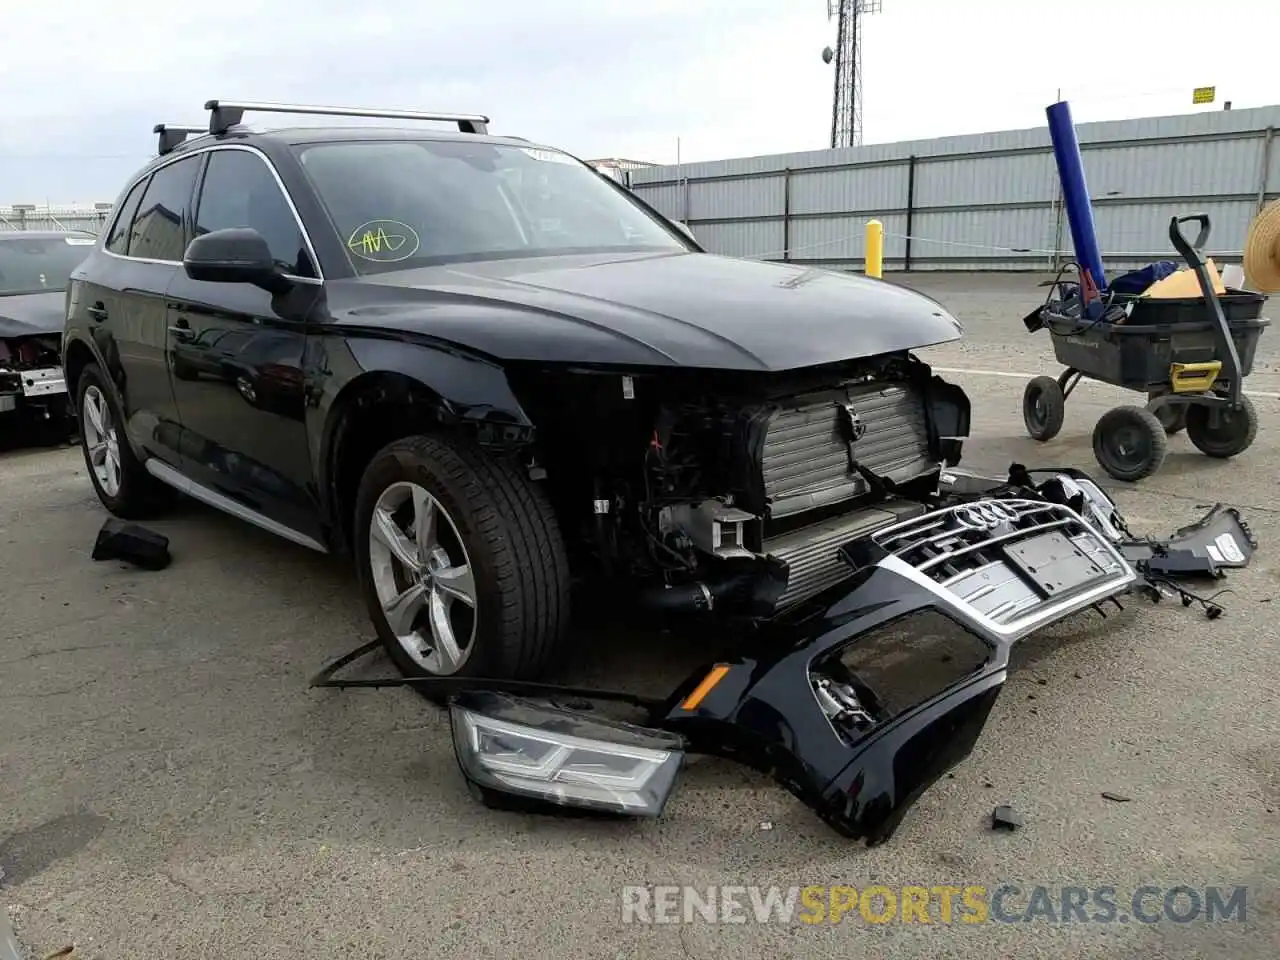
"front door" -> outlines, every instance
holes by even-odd
[[[196,235],[231,227],[251,227],[263,235],[283,271],[295,278],[295,291],[279,297],[251,285],[194,281],[180,271],[169,288],[169,365],[184,433],[183,450],[190,479],[216,491],[257,514],[317,541],[321,536],[305,422],[306,396],[304,377],[308,310],[320,293],[298,223],[267,160],[254,150],[230,147],[210,151],[194,218]]]

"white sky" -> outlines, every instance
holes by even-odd
[[[114,199],[123,180],[153,152],[155,122],[204,122],[201,104],[213,97],[487,112],[494,130],[552,143],[583,157],[616,156],[674,163],[678,137],[684,161],[820,148],[828,144],[833,71],[819,55],[836,37],[823,0],[316,0],[220,0],[212,5],[140,0],[98,5],[85,0],[6,1],[3,15],[4,53],[0,57],[0,203]],[[1076,0],[1069,4],[1012,0],[883,0],[883,11],[864,19],[864,130],[867,143],[1043,125],[1043,110],[1061,88],[1078,122],[1218,109],[1226,98],[1237,108],[1280,103],[1280,60],[1268,44],[1280,35],[1280,4],[1274,0],[1224,0],[1212,6],[1187,0]],[[1218,103],[1193,108],[1191,89],[1216,84]]]

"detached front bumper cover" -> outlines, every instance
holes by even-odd
[[[1236,510],[1220,506],[1163,542],[1131,535],[1114,502],[1086,474],[1073,470],[1029,471],[1016,463],[1005,480],[948,470],[938,500],[928,512],[845,545],[841,552],[855,574],[824,597],[819,612],[769,625],[731,656],[700,668],[665,699],[545,684],[454,678],[334,679],[338,670],[379,646],[371,643],[325,667],[312,686],[413,686],[448,703],[457,759],[472,791],[491,807],[651,817],[660,816],[687,753],[717,754],[770,774],[841,834],[875,844],[890,838],[914,801],[973,750],[1007,676],[1010,652],[1017,640],[1075,613],[1115,602],[1125,593],[1179,593],[1185,605],[1200,599],[1174,582],[1187,576],[1221,576],[1225,568],[1246,566],[1258,544]],[[642,714],[637,724],[604,718],[593,706],[608,702],[628,704]]]

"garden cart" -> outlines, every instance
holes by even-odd
[[[1259,338],[1269,321],[1261,316],[1265,295],[1235,290],[1217,293],[1203,252],[1211,227],[1207,214],[1171,218],[1169,239],[1196,275],[1202,297],[1162,298],[1110,289],[1101,294],[1101,303],[1088,304],[1079,285],[1055,279],[1045,304],[1023,319],[1029,331],[1048,329],[1057,360],[1067,367],[1059,377],[1037,376],[1026,385],[1023,398],[1024,422],[1029,435],[1040,442],[1052,440],[1063,426],[1066,400],[1083,377],[1145,394],[1146,405],[1122,405],[1106,412],[1094,427],[1092,443],[1096,460],[1109,475],[1123,481],[1136,481],[1155,473],[1165,460],[1168,436],[1184,429],[1193,445],[1208,457],[1231,458],[1249,448],[1257,434],[1257,413],[1243,390],[1243,380],[1251,371]],[[1181,225],[1194,220],[1201,226],[1194,242],[1187,241]]]

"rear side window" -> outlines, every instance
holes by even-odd
[[[279,184],[263,158],[255,153],[236,149],[222,149],[211,152],[202,187],[195,227],[197,236],[220,229],[246,227],[254,229],[265,238],[273,258],[281,269],[294,276],[315,277],[297,220]]]
[[[131,227],[148,180],[144,178],[130,190],[120,205],[118,214],[108,235],[105,245],[106,250],[121,255],[127,254]]]
[[[200,158],[193,155],[161,168],[154,173],[141,201],[133,226],[128,252],[130,256],[163,261],[181,262],[186,245],[185,224]]]

